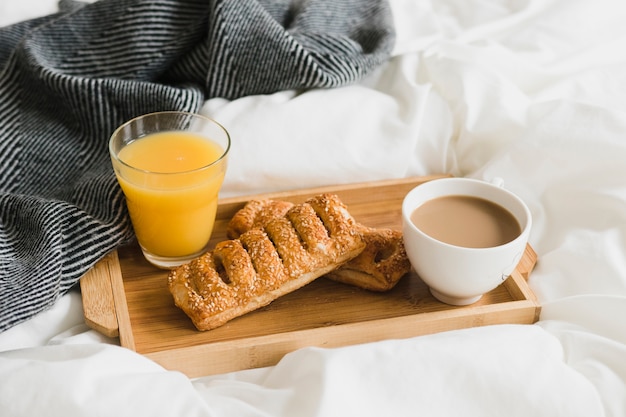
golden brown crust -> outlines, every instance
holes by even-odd
[[[194,260],[171,271],[168,278],[168,286],[174,298],[175,304],[187,314],[199,330],[209,330],[222,325],[232,319],[266,305],[275,299],[296,289],[337,268],[363,251],[365,244],[345,206],[335,195],[322,194],[292,207],[284,216],[270,220],[264,228],[254,227],[240,235],[238,239],[233,239],[218,243],[214,250]]]
[[[356,286],[372,291],[387,291],[393,288],[402,277],[410,271],[411,266],[405,250],[401,232],[389,229],[375,229],[362,227],[362,235],[366,243],[366,247],[358,256],[339,268],[329,273],[327,277],[335,281]]]
[[[387,291],[394,287],[403,275],[409,272],[411,267],[404,246],[401,232],[389,229],[379,229],[356,225],[366,243],[366,247],[360,255],[327,275],[330,279],[374,291]],[[248,228],[262,226],[268,222],[275,216],[279,216],[282,210],[291,203],[278,200],[265,199],[267,200],[250,200],[233,218],[229,224],[229,229],[245,232]],[[289,254],[282,254],[284,258],[289,258]]]
[[[226,234],[229,239],[235,239],[247,231],[257,227],[262,227],[267,224],[271,219],[282,217],[286,214],[288,210],[294,206],[294,203],[278,200],[263,199],[265,200],[251,200],[241,209],[236,213],[227,225]]]

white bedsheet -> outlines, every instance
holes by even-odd
[[[537,325],[492,326],[334,349],[305,348],[288,355],[274,367],[192,379],[167,370],[84,326],[79,291],[72,291],[48,311],[0,335],[0,416],[73,415],[131,416],[505,416],[626,416],[626,131],[626,4],[621,0],[508,0],[391,0],[399,36],[393,58],[385,67],[359,84],[333,90],[248,97],[230,102],[220,99],[209,100],[202,111],[221,121],[230,130],[234,141],[223,197],[321,185],[441,173],[487,179],[499,177],[530,206],[535,222],[530,240],[540,259],[529,281],[544,308]],[[0,25],[53,12],[56,0],[22,0],[0,3]]]

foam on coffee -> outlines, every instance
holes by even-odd
[[[495,203],[478,197],[458,195],[452,195],[432,199],[417,207],[411,215],[411,221],[419,229],[433,238],[452,245],[473,248],[484,248],[498,246],[508,243],[518,237],[522,231],[520,225],[514,216],[505,208]]]

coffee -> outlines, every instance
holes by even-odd
[[[521,234],[521,228],[515,217],[506,208],[487,200],[471,196],[451,195],[430,200],[416,208],[411,215],[410,219],[417,228],[437,240],[453,245],[472,248],[482,248],[500,246],[513,240]]]

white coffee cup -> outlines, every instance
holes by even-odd
[[[530,233],[532,221],[530,211],[527,206],[519,197],[503,188],[501,181],[492,183],[468,178],[445,178],[430,181],[417,186],[405,196],[402,206],[403,239],[410,262],[421,279],[428,285],[433,296],[442,302],[453,305],[467,305],[476,302],[486,293],[494,289],[508,278],[514,270],[524,254]],[[466,247],[448,243],[435,239],[418,228],[410,218],[416,209],[431,200],[447,196],[467,196],[480,198],[497,204],[512,214],[519,224],[520,232],[514,239],[506,243],[488,247]]]

